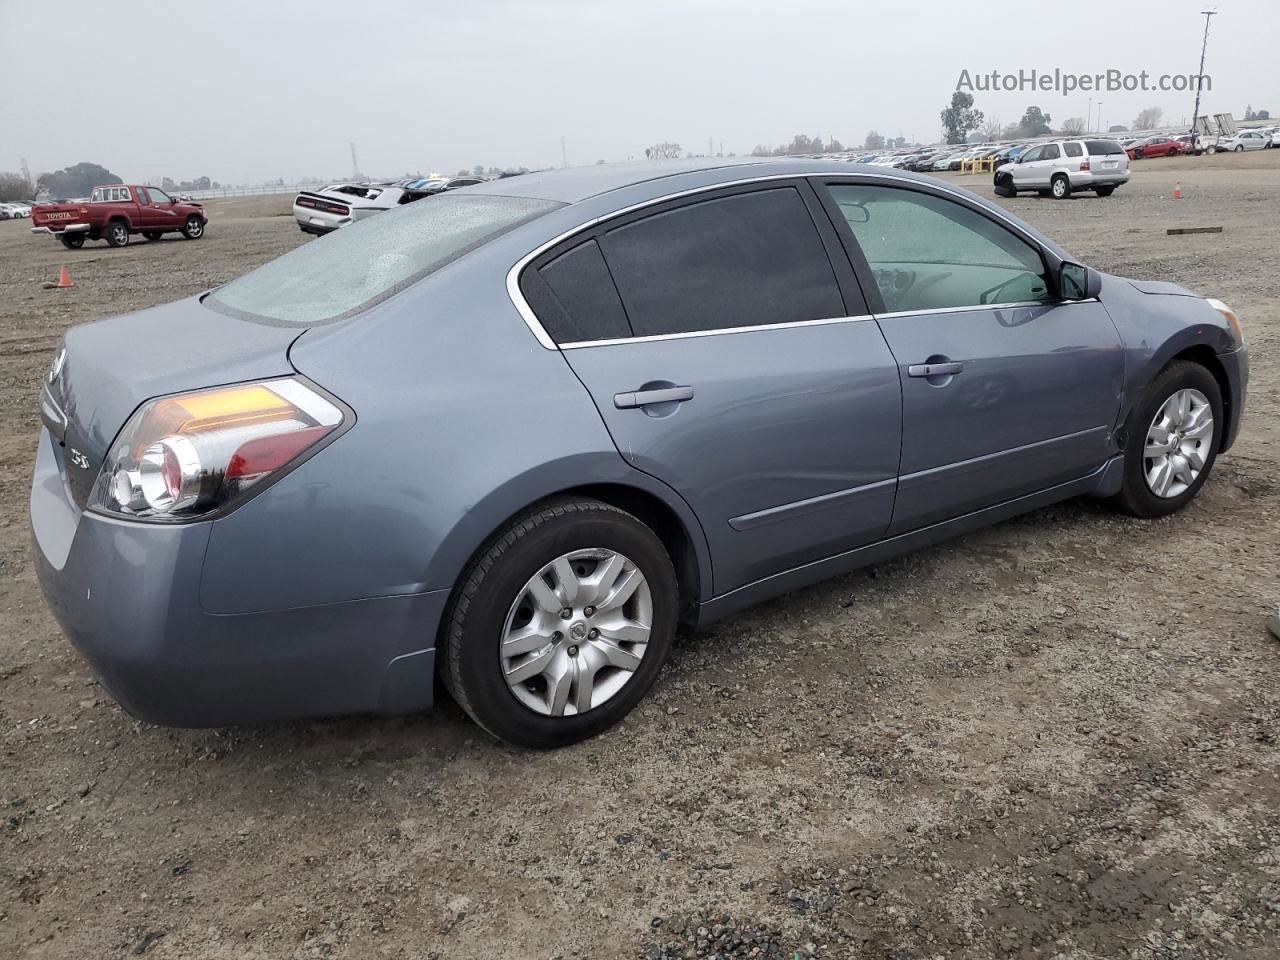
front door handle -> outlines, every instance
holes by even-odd
[[[910,377],[924,378],[956,375],[963,371],[963,362],[954,361],[933,363],[915,364],[908,366],[908,373]]]
[[[617,409],[628,409],[663,403],[684,401],[694,398],[694,389],[690,386],[672,386],[674,387],[635,391],[615,394],[614,404]]]

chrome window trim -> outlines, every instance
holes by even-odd
[[[516,261],[506,274],[506,288],[513,305],[540,344],[548,350],[578,349],[593,345],[611,345],[759,330],[873,319],[872,316],[824,319],[641,337],[617,338],[557,344],[542,326],[519,289],[519,276],[531,262],[549,249],[605,222],[643,209],[686,197],[733,187],[782,180],[843,180],[851,182],[867,178],[927,187],[949,195],[972,207],[973,199],[941,182],[936,183],[875,171],[837,171],[798,172],[749,177],[700,186],[644,200],[587,220],[542,243]],[[1044,257],[1045,248],[1043,244],[1003,211],[982,206],[983,211],[998,218],[1023,240],[1033,246]],[[983,305],[961,308],[943,308],[939,311],[908,311],[904,313],[921,313],[1023,306],[1027,303]],[[882,313],[877,316],[895,316],[900,314]]]
[[[760,331],[774,331],[784,329],[871,321],[875,318],[870,315],[853,316],[741,326],[636,337],[614,338],[586,341],[577,341],[560,344],[558,349],[565,350],[581,349],[588,347],[609,346],[746,333]]]
[[[881,319],[908,316],[942,314],[1003,309],[1064,306],[1076,303],[1097,302],[1097,297],[1084,300],[1054,300],[1014,302],[991,304],[984,304],[886,312],[875,314],[875,319]]]

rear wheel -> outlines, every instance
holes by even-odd
[[[1123,488],[1115,500],[1124,509],[1135,516],[1147,518],[1163,516],[1180,510],[1198,494],[1214,464],[1224,422],[1221,392],[1215,377],[1204,367],[1187,361],[1174,361],[1157,376],[1129,417],[1125,447]]]
[[[1068,199],[1071,195],[1071,188],[1068,178],[1062,174],[1056,174],[1051,181],[1051,194],[1056,199]]]
[[[1146,155],[1142,149],[1136,149],[1133,155],[1133,159],[1141,159]]]
[[[551,502],[510,523],[472,565],[459,586],[446,620],[441,671],[454,698],[479,725],[501,740],[523,747],[552,748],[578,742],[604,731],[622,719],[651,688],[670,649],[676,625],[679,592],[672,564],[659,538],[633,515],[590,498]]]
[[[106,230],[105,238],[109,245],[113,247],[121,247],[127,244],[130,238],[130,231],[127,223],[121,220],[116,220],[108,224]]]
[[[64,247],[71,249],[79,249],[83,247],[85,240],[84,232],[78,232],[73,234],[62,234],[59,238]]]
[[[203,235],[204,229],[204,222],[200,217],[192,215],[186,221],[182,229],[182,233],[185,238],[191,240],[199,239]]]
[[[1115,187],[1113,186],[1100,186],[1095,188],[1096,195],[1100,197],[1109,197],[1114,193]]]
[[[144,231],[143,236],[149,241],[155,241],[160,239],[163,233],[159,231]]]

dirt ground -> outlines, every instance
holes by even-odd
[[[0,223],[0,942],[0,958],[582,958],[729,956],[914,958],[1275,958],[1280,950],[1280,649],[1262,625],[1280,598],[1280,375],[1280,153],[1140,162],[1132,182],[1109,199],[1010,199],[1006,205],[1103,271],[1175,281],[1234,305],[1250,342],[1253,376],[1243,434],[1192,507],[1170,520],[1138,523],[1092,501],[1071,502],[769,603],[681,641],[651,698],[610,735],[552,754],[522,753],[491,742],[446,701],[432,716],[349,719],[213,731],[160,730],[131,720],[105,695],[61,636],[39,595],[27,537],[27,496],[37,425],[37,385],[66,326],[174,299],[226,280],[303,241],[283,199],[215,202],[206,239],[67,251],[16,222]],[[1173,225],[1223,225],[1221,236],[1166,237]],[[65,262],[76,285],[69,291],[40,289]],[[989,193],[986,176],[955,179]]]

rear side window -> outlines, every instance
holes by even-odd
[[[1048,160],[1058,159],[1061,153],[1057,144],[1048,144],[1043,147],[1041,159]]]
[[[429,202],[407,205],[352,224],[319,240],[312,241],[213,291],[203,303],[230,315],[306,326],[351,315],[386,298],[466,252],[532,218],[563,205],[556,202],[524,198],[462,194],[436,197]]]
[[[845,310],[832,268],[815,225],[799,192],[789,186],[692,203],[614,228],[603,236],[603,251],[636,336],[650,336],[843,317]]]
[[[1090,156],[1112,155],[1125,153],[1124,149],[1119,142],[1112,140],[1088,140],[1084,142],[1086,150]]]
[[[1082,157],[1083,151],[1081,144],[1077,142],[1068,142],[1064,144],[1065,153],[1069,157]]]
[[[623,307],[596,240],[589,240],[576,246],[535,270],[525,272],[521,279],[521,290],[547,333],[559,344],[565,343],[630,337],[631,333]]]

